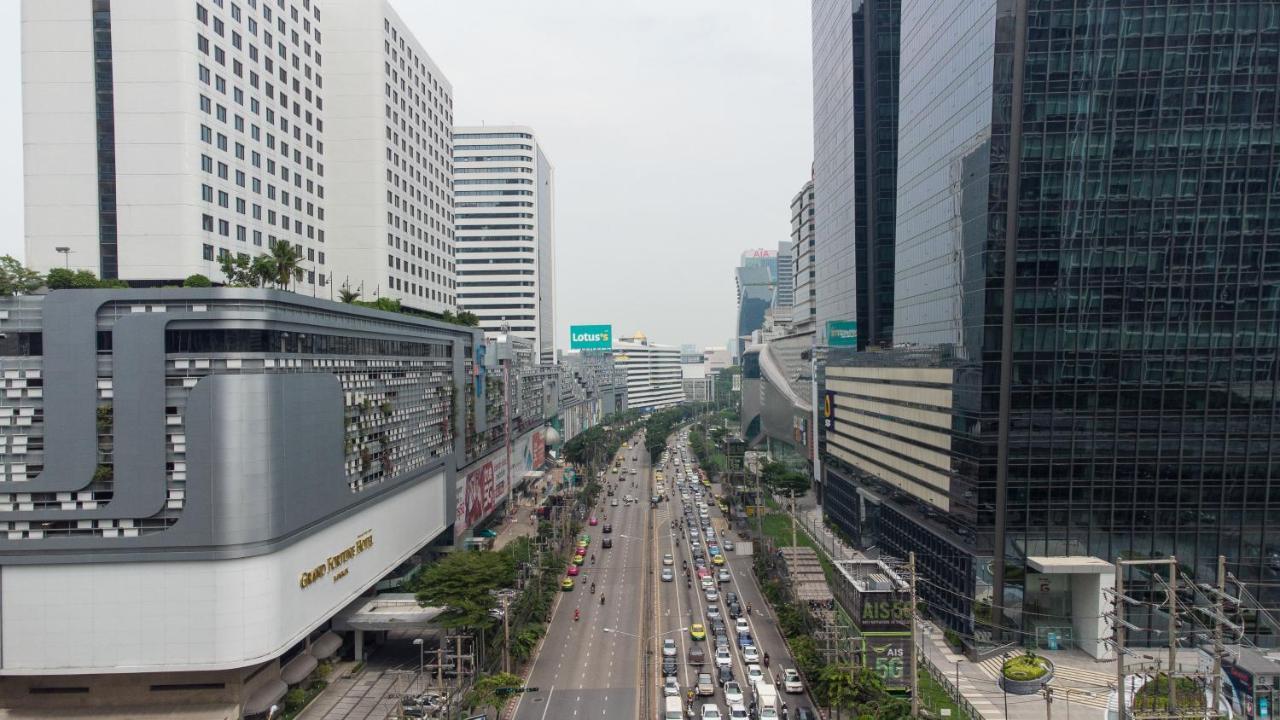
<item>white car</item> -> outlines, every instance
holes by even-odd
[[[748,685],[753,686],[755,682],[760,680],[765,677],[760,666],[757,664],[749,664],[747,668],[747,677]]]
[[[672,639],[668,638],[663,641],[662,653],[664,657],[675,657],[678,653],[676,642]]]
[[[714,703],[706,703],[701,706],[700,720],[722,720],[723,717],[718,708]]]
[[[726,704],[732,705],[741,705],[744,701],[743,691],[737,681],[727,681],[723,687],[723,690]]]
[[[610,506],[615,507],[619,506],[619,502],[617,498],[616,497],[610,499]]]
[[[675,677],[668,676],[664,681],[663,690],[664,697],[679,697],[681,694],[681,690],[678,682]]]
[[[717,591],[714,586],[705,591],[705,599],[710,603],[718,601],[719,597],[718,591]]]
[[[735,704],[730,704],[730,708],[728,716],[729,720],[749,720],[749,715],[747,709],[740,703]]]
[[[784,670],[783,683],[784,691],[788,693],[799,693],[803,692],[803,685],[797,670],[793,668],[788,668]]]
[[[724,646],[717,648],[715,655],[715,664],[718,666],[731,666],[733,661],[732,659],[732,655],[728,648]]]
[[[672,566],[674,563],[674,559],[672,554],[668,553],[663,555],[662,562],[663,566]]]
[[[751,630],[750,626],[746,618],[740,617],[735,620],[735,633],[750,632]]]
[[[742,652],[744,662],[751,663],[756,663],[760,662],[760,656],[758,648],[753,645],[748,645],[743,647]]]
[[[711,590],[715,588],[715,582],[709,575],[701,578],[700,582],[701,588],[705,591]]]
[[[717,572],[717,583],[726,583],[731,582],[732,578],[728,570],[722,569]]]

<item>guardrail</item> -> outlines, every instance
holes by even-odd
[[[952,700],[970,720],[987,720],[984,716],[966,699],[946,673],[936,666],[926,652],[917,644],[916,653],[918,662],[922,664],[930,675],[947,693]]]

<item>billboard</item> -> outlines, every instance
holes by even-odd
[[[822,409],[822,413],[824,428],[830,431],[834,431],[835,427],[836,413],[836,392],[828,390],[824,392]]]
[[[455,538],[459,538],[494,511],[507,495],[509,482],[514,482],[518,486],[526,473],[542,466],[545,461],[545,432],[540,428],[515,439],[511,448],[511,472],[509,478],[506,465],[506,449],[501,447],[460,471],[456,484],[456,513],[454,522]]]
[[[858,343],[857,321],[845,320],[828,320],[827,325],[827,344],[832,347],[851,347],[856,348]]]
[[[608,350],[612,348],[612,334],[611,325],[571,325],[570,330],[570,348],[580,350]]]

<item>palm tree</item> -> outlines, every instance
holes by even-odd
[[[302,257],[300,253],[293,244],[287,241],[282,240],[276,242],[271,249],[270,258],[273,264],[274,275],[272,279],[280,289],[288,290],[291,282],[296,276],[300,274]]]
[[[342,303],[353,304],[360,296],[359,292],[350,289],[350,287],[344,285],[339,291],[339,298]]]

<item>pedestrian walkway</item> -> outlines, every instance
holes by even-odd
[[[554,467],[546,472],[542,479],[523,490],[528,492],[529,498],[518,495],[514,499],[515,507],[509,510],[502,519],[502,523],[498,529],[494,544],[495,549],[501,549],[517,538],[536,535],[539,520],[532,511],[539,506],[545,493],[559,486],[563,476],[564,468]]]

